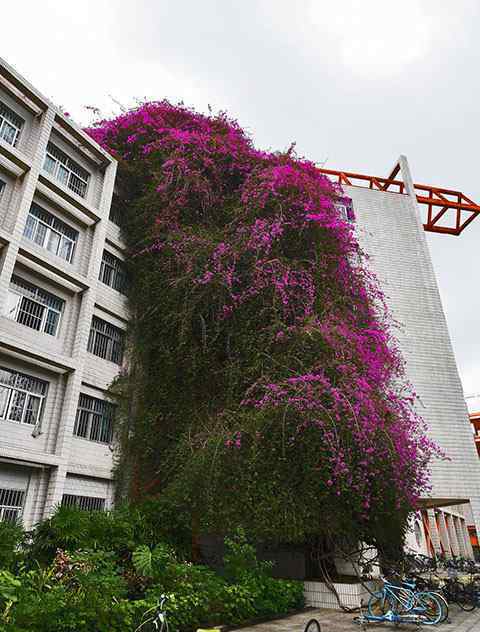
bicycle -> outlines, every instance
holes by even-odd
[[[135,631],[135,632],[139,632],[145,625],[150,624],[149,629],[153,631],[168,632],[169,628],[165,607],[168,597],[162,593],[156,605],[146,611],[145,612],[142,617],[142,621]],[[148,619],[144,621],[143,620],[145,616],[153,611],[155,611],[154,615]]]
[[[426,625],[436,625],[445,619],[445,612],[440,599],[431,592],[416,592],[413,584],[395,584],[382,577],[383,589],[374,593],[370,598],[368,604],[368,615],[362,615],[370,621],[388,621],[396,623],[414,623]]]
[[[435,584],[431,581],[428,581],[423,577],[415,575],[411,575],[402,581],[402,586],[412,589],[415,592],[419,592],[433,594],[439,601],[442,607],[442,617],[439,623],[442,623],[448,620],[449,610],[448,602],[444,595],[440,590],[437,584]]]

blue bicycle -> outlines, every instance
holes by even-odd
[[[413,584],[406,583],[398,584],[389,581],[382,577],[383,589],[372,594],[367,607],[368,613],[362,613],[354,620],[363,627],[372,622],[390,622],[398,624],[436,625],[445,619],[441,600],[431,592],[416,592]]]

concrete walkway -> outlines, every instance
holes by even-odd
[[[309,619],[316,618],[320,623],[322,632],[362,632],[362,628],[352,621],[355,615],[327,609],[312,609],[299,614],[248,627],[241,628],[239,632],[303,632],[305,626]],[[437,626],[424,626],[420,629],[424,631],[436,629],[440,632],[480,632],[480,608],[468,613],[461,610],[456,606],[452,606],[450,610],[450,621]],[[411,625],[403,625],[397,628],[392,624],[383,623],[381,624],[371,624],[366,628],[372,632],[383,632],[400,631],[409,632],[418,631],[418,627]]]

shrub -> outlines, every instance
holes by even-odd
[[[19,556],[19,547],[25,536],[23,528],[19,522],[0,521],[0,568],[8,569],[12,569]]]

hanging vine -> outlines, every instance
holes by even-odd
[[[209,117],[164,101],[144,104],[113,119],[101,121],[88,132],[119,160],[116,202],[129,255],[131,325],[130,332],[130,371],[117,382],[129,405],[122,429],[119,473],[131,498],[161,493],[186,508],[205,531],[219,531],[241,524],[260,538],[298,542],[312,536],[337,534],[367,541],[385,538],[385,524],[395,525],[401,534],[408,514],[428,487],[428,462],[436,450],[414,410],[415,397],[405,380],[403,360],[396,346],[383,296],[356,241],[353,222],[342,216],[338,205],[348,203],[341,188],[322,175],[313,163],[297,157],[292,148],[284,154],[258,151],[238,124],[223,114]]]

